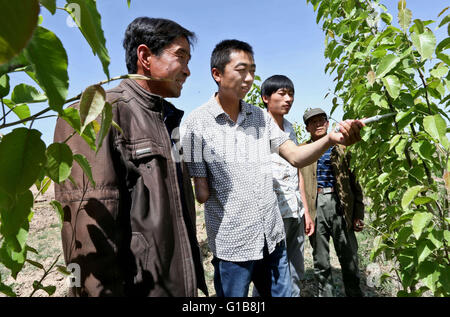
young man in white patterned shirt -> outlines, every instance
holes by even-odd
[[[302,175],[298,169],[294,167],[277,153],[271,153],[274,190],[277,196],[279,208],[283,219],[285,229],[287,254],[291,277],[292,284],[291,297],[300,297],[300,282],[303,278],[304,272],[304,248],[305,234],[310,237],[314,232],[314,223],[311,219],[306,201],[306,196],[304,188]],[[280,129],[286,133],[292,141],[298,145],[297,137],[292,125],[284,116],[288,114],[294,101],[294,86],[291,80],[287,77],[283,75],[275,75],[266,79],[261,86],[261,96],[265,107]]]
[[[262,297],[291,295],[290,278],[286,255],[284,227],[273,187],[270,154],[277,151],[295,167],[302,167],[315,162],[328,147],[339,142],[348,145],[352,144],[360,140],[359,130],[363,125],[358,119],[341,122],[341,132],[332,132],[326,138],[300,148],[283,133],[266,111],[246,103],[242,100],[251,88],[255,74],[255,65],[251,45],[237,40],[224,40],[216,46],[211,57],[211,73],[218,86],[218,91],[207,103],[193,111],[187,118],[183,125],[183,155],[194,181],[197,200],[201,203],[205,203],[205,219],[209,246],[214,255],[213,264],[215,269],[214,282],[217,296],[234,297],[243,297],[248,295],[249,283],[253,281]]]

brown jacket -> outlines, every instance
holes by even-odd
[[[341,145],[337,145],[332,148],[330,157],[332,166],[336,181],[335,188],[340,204],[340,208],[344,215],[348,230],[352,228],[354,219],[364,219],[364,212],[363,195],[362,190],[354,175],[350,169],[350,155],[345,153],[345,147]],[[317,161],[312,164],[300,169],[304,180],[306,198],[311,218],[315,222],[316,214],[317,182]]]
[[[64,209],[64,221],[62,231],[63,249],[66,263],[79,263],[81,270],[81,287],[71,288],[71,295],[82,296],[197,296],[197,287],[207,292],[196,234],[196,218],[192,188],[185,164],[181,164],[184,197],[180,197],[176,164],[171,153],[172,144],[163,119],[163,110],[169,108],[179,115],[177,126],[183,113],[162,98],[149,93],[132,80],[128,79],[121,82],[119,86],[107,92],[107,99],[111,102],[120,98],[113,106],[113,118],[123,130],[123,135],[114,128],[110,129],[99,152],[95,154],[78,134],[67,142],[73,151],[85,155],[92,167],[95,189],[90,183],[77,163],[73,163],[72,176],[78,187],[67,181],[55,188],[56,199],[61,202]],[[63,142],[73,130],[63,119],[58,119],[54,135],[55,142]],[[189,214],[183,214],[183,203]]]

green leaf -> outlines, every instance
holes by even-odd
[[[78,110],[73,107],[69,107],[63,110],[63,114],[61,116],[76,132],[80,133],[81,125],[80,115]]]
[[[390,174],[385,172],[383,173],[377,178],[379,182],[380,183],[384,183],[387,179],[389,175]]]
[[[18,0],[14,1],[6,0],[0,0],[0,65],[6,63],[23,50],[32,36],[33,32],[37,25],[39,12],[39,2],[36,0]]]
[[[69,83],[67,69],[68,61],[66,52],[61,42],[54,33],[44,28],[39,26],[36,30],[28,46],[25,51],[25,54],[32,65],[35,75],[35,79],[39,85],[45,92],[48,98],[50,107],[54,110],[60,112],[65,101],[67,94]]]
[[[98,151],[102,145],[104,139],[108,133],[112,123],[113,114],[112,111],[112,107],[110,103],[106,102],[104,108],[102,112],[102,116],[101,127],[100,132],[97,138],[97,143],[98,141],[97,148],[97,153]]]
[[[406,9],[406,0],[400,0],[398,3],[398,9],[399,11],[402,10]]]
[[[433,216],[431,213],[425,212],[419,212],[414,215],[412,219],[412,225],[414,236],[418,239],[419,239],[424,229],[429,223],[432,220]]]
[[[33,288],[36,290],[43,290],[50,296],[54,294],[56,290],[56,287],[54,286],[44,286],[40,283],[41,282],[35,281],[33,283]]]
[[[417,185],[410,188],[404,193],[401,203],[402,208],[405,210],[407,209],[409,205],[417,195],[420,192],[426,189],[426,187],[421,185]]]
[[[390,54],[383,57],[380,62],[378,68],[376,72],[377,76],[377,78],[382,78],[400,62],[400,58],[392,54]]]
[[[109,80],[109,72],[108,68],[110,63],[110,59],[105,44],[106,41],[104,35],[101,25],[101,17],[97,10],[96,3],[94,0],[67,0],[67,4],[65,7],[74,20],[80,30],[92,49],[94,54],[98,56],[103,66],[103,70]]]
[[[48,10],[50,11],[52,15],[54,15],[56,11],[56,0],[39,0],[42,6],[43,6]]]
[[[112,119],[112,123],[111,123],[114,128],[117,129],[123,136],[123,131],[119,125],[113,120]]]
[[[96,184],[93,178],[92,173],[91,165],[90,164],[86,158],[86,157],[81,154],[75,154],[73,157],[76,162],[77,162],[84,172],[88,177],[94,188],[95,188]]]
[[[395,147],[401,138],[401,136],[402,135],[398,134],[396,135],[389,141],[390,145],[389,150],[390,151]]]
[[[410,9],[404,8],[406,9],[399,10],[398,17],[398,22],[401,27],[404,31],[408,30],[409,26],[411,23],[412,17],[412,13]]]
[[[6,296],[13,297],[17,297],[17,294],[13,291],[12,287],[4,284],[0,281],[0,292],[6,295]]]
[[[389,75],[382,78],[383,83],[387,90],[390,96],[394,99],[398,97],[400,93],[401,83],[397,76],[393,75]]]
[[[128,7],[130,8],[131,0],[127,0]]]
[[[434,245],[429,241],[423,241],[418,245],[417,249],[418,261],[419,264],[425,260],[426,260],[429,255],[431,254],[433,249],[434,249]]]
[[[13,111],[20,119],[24,119],[30,117],[31,113],[29,107],[25,104],[21,104],[17,105],[13,102],[11,100],[5,99],[3,101],[5,105]],[[27,122],[22,123],[25,125],[26,123]]]
[[[65,180],[70,176],[73,162],[73,156],[72,152],[70,148],[67,144],[61,143],[53,143],[48,147],[46,152],[47,156],[47,164],[46,168],[47,174],[53,181],[59,184]]]
[[[25,246],[17,237],[31,213],[34,200],[33,194],[29,189],[13,198],[12,204],[6,207],[7,206],[0,207],[0,212],[2,220],[3,220],[0,229],[2,235],[10,246],[10,248],[16,252],[20,252]]]
[[[433,77],[440,78],[445,77],[443,76],[447,75],[449,69],[444,64],[443,66],[441,62],[441,65],[434,69],[430,71],[430,73]]]
[[[384,13],[384,12],[380,14],[380,16],[383,22],[384,22],[388,25],[390,25],[392,21],[392,17],[393,18],[391,14],[387,13]]]
[[[433,116],[428,116],[424,118],[423,123],[425,131],[434,138],[434,139],[439,141],[444,147],[448,148],[449,144],[448,140],[446,136],[446,132],[447,128],[445,120],[438,114],[437,114]]]
[[[436,46],[436,55],[437,55],[443,51],[449,48],[450,48],[450,37],[447,37]]]
[[[433,33],[433,32],[428,29],[423,32],[425,33],[419,34],[415,33],[411,34],[411,39],[414,45],[421,56],[423,60],[431,58],[435,49],[436,43],[436,38]]]
[[[80,102],[80,109],[81,131],[82,134],[87,125],[96,119],[102,112],[105,105],[106,93],[102,86],[98,85],[92,85],[85,89],[82,95]]]
[[[47,100],[46,96],[42,94],[35,88],[31,86],[24,84],[20,84],[16,86],[15,87],[12,93],[11,98],[12,101],[17,104],[24,103],[34,103],[43,102]]]
[[[21,128],[17,128],[2,138],[0,144],[0,188],[11,195],[15,195],[22,192],[30,188],[38,177],[46,161],[45,151],[46,147],[44,142],[40,139],[41,132],[33,129]]]
[[[5,75],[0,76],[0,98],[2,98],[8,95],[10,90],[10,79],[8,75],[7,74],[3,74]]]
[[[45,270],[42,264],[32,260],[28,259],[26,259],[26,263],[27,262],[36,267],[40,269]]]
[[[64,211],[59,201],[53,200],[50,204],[56,212],[59,218],[61,227],[64,221]]]
[[[445,17],[443,19],[440,23],[438,27],[441,27],[447,23],[450,22],[450,14]]]

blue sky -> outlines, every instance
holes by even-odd
[[[185,116],[208,99],[216,91],[216,86],[210,74],[209,63],[210,55],[215,45],[223,39],[234,38],[245,41],[252,45],[255,53],[256,72],[263,80],[274,74],[284,74],[293,80],[296,92],[294,105],[287,118],[292,121],[302,122],[303,111],[308,107],[321,107],[328,113],[331,109],[331,98],[323,99],[329,89],[334,89],[333,77],[323,73],[326,61],[323,56],[324,48],[324,35],[315,21],[316,16],[311,5],[307,5],[305,0],[227,0],[223,1],[187,0],[132,0],[130,9],[125,0],[97,0],[97,6],[102,18],[102,24],[111,61],[110,68],[111,77],[127,73],[122,42],[125,29],[134,18],[141,16],[159,17],[171,19],[197,34],[198,39],[192,51],[192,58],[190,64],[191,75],[185,83],[181,97],[169,100],[185,112]],[[75,96],[88,86],[105,79],[100,62],[88,45],[77,28],[68,26],[66,13],[59,9],[53,17],[46,9],[42,9],[43,22],[42,26],[51,30],[60,38],[68,54],[70,84],[68,97]],[[436,20],[439,12],[448,5],[448,1],[440,0],[407,0],[407,7],[413,11],[413,19]],[[34,122],[34,126],[43,132],[43,140],[48,144],[52,143],[55,117]],[[397,0],[383,0],[382,2],[397,22]],[[11,91],[15,84],[23,82],[34,85],[25,75],[15,74],[11,79]],[[332,116],[336,119],[341,119],[343,110],[339,109]],[[32,114],[39,111],[39,105],[31,105]],[[446,34],[442,28],[437,35],[442,40]],[[62,7],[66,1],[58,0],[58,5]],[[113,87],[119,83],[114,82],[105,88]],[[6,134],[9,130],[5,129],[0,132]],[[436,23],[431,26],[433,30],[437,27]]]

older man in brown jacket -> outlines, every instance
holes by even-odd
[[[64,219],[62,237],[65,260],[67,264],[74,263],[79,265],[81,275],[80,286],[71,288],[71,295],[80,296],[197,296],[197,287],[207,294],[199,248],[196,237],[194,198],[189,177],[184,163],[175,160],[171,150],[178,142],[177,133],[172,133],[179,125],[183,113],[163,98],[179,96],[184,82],[189,75],[190,47],[194,34],[172,21],[163,19],[137,18],[128,26],[124,41],[128,71],[162,80],[123,80],[118,87],[107,92],[107,100],[113,103],[113,117],[120,127],[123,133],[113,128],[109,131],[99,152],[95,154],[81,137],[75,134],[68,142],[73,152],[85,155],[92,166],[95,188],[89,182],[79,166],[73,166],[72,176],[77,186],[68,181],[56,186],[55,193],[64,208]],[[55,142],[62,142],[74,131],[64,120],[59,119],[55,131]]]
[[[335,145],[328,150],[318,161],[301,169],[304,180],[304,188],[311,218],[315,221],[316,229],[310,240],[313,250],[314,270],[316,279],[318,283],[319,295],[329,297],[334,295],[334,288],[329,257],[329,239],[332,238],[341,266],[346,296],[363,296],[360,286],[360,276],[358,267],[357,242],[354,232],[363,230],[364,207],[362,190],[350,168],[350,158],[345,152],[345,146]],[[326,113],[320,108],[306,110],[303,118],[306,126],[306,130],[311,134],[311,142],[314,142],[326,135],[329,123]]]

